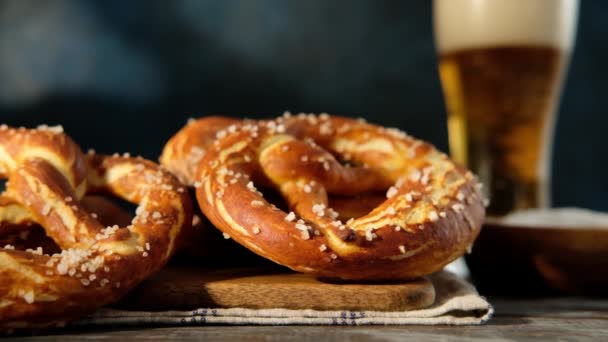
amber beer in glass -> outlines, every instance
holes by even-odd
[[[472,170],[480,177],[491,205],[487,208],[489,216],[500,216],[519,209],[548,207],[550,200],[550,160],[556,111],[563,82],[574,40],[578,11],[578,0],[435,0],[433,6],[434,32],[439,61],[439,72],[448,114],[449,146],[452,157]]]

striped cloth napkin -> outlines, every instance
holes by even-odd
[[[263,309],[231,308],[203,308],[186,311],[130,311],[105,308],[72,324],[78,326],[121,326],[188,325],[221,324],[244,325],[414,325],[477,325],[485,323],[492,317],[494,310],[492,306],[486,299],[479,295],[473,286],[461,278],[446,270],[430,276],[436,290],[436,298],[433,305],[425,309],[387,312],[381,311],[330,311],[308,310],[292,310],[279,308]]]

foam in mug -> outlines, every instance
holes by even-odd
[[[435,39],[438,51],[443,53],[458,50],[491,46],[503,46],[507,45],[524,46],[536,45],[556,47],[566,51],[571,50],[574,39],[578,13],[578,0],[488,0],[484,1],[474,0],[436,0],[434,4],[434,21]]]

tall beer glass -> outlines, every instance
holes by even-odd
[[[555,116],[564,77],[573,45],[578,14],[578,0],[434,0],[433,11],[435,41],[439,57],[439,72],[448,114],[449,143],[452,157],[467,166],[479,176],[490,201],[489,216],[500,216],[519,209],[548,207],[550,203],[550,164]]]

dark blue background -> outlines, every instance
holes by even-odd
[[[436,59],[432,36],[431,1],[369,0],[323,0],[291,1],[273,0],[183,1],[48,1],[0,0],[0,121],[12,125],[61,124],[85,149],[92,147],[101,152],[129,152],[156,159],[164,142],[190,117],[214,113],[249,117],[276,116],[285,110],[330,113],[365,117],[370,121],[397,127],[434,143],[441,149],[447,150],[445,111],[436,68]],[[604,1],[582,1],[577,40],[557,125],[554,161],[554,205],[573,205],[608,211],[607,117],[605,111],[608,94],[606,87],[608,51],[606,47],[608,3]]]

